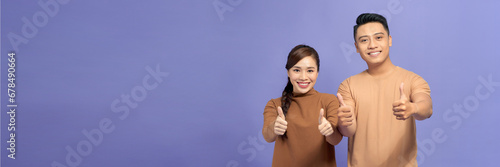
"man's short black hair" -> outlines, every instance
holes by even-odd
[[[356,42],[357,29],[359,28],[359,26],[366,24],[366,23],[375,22],[381,23],[389,35],[389,30],[386,18],[384,16],[374,13],[363,13],[357,17],[356,24],[354,27],[354,37]]]

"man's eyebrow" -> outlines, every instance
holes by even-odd
[[[384,35],[386,34],[382,32],[378,32],[373,35]],[[368,37],[368,35],[364,35],[359,37],[358,36],[358,40],[359,40],[364,37]]]
[[[359,40],[364,37],[368,37],[368,35],[364,35],[359,37],[358,36],[358,40]]]

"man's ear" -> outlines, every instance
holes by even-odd
[[[392,37],[393,36],[389,35],[389,40],[388,38],[389,42],[388,40],[389,44],[390,48],[392,45]]]
[[[358,49],[358,47],[357,42],[354,42],[354,43],[356,50],[357,53],[360,53]]]

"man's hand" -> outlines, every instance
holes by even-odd
[[[353,116],[353,107],[345,104],[342,97],[340,93],[337,93],[337,95],[339,102],[341,105],[339,109],[338,108],[338,112],[339,126],[342,126],[347,127],[352,125],[354,117]]]
[[[406,96],[406,95],[404,92],[404,83],[401,83],[400,88],[400,96],[401,94],[400,100],[395,101],[393,104],[393,108],[394,114],[398,120],[405,120],[409,118],[414,114],[417,113],[418,107],[415,103],[411,103]]]

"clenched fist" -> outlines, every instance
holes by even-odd
[[[274,124],[274,133],[277,135],[282,135],[286,132],[287,128],[287,124],[288,124],[286,120],[282,110],[281,107],[278,107],[278,116]]]
[[[339,107],[338,112],[339,126],[347,127],[352,125],[353,124],[354,116],[353,111],[354,111],[353,107],[345,104],[343,100],[343,98],[340,93],[337,93],[337,95],[339,102],[341,106]]]
[[[324,116],[324,110],[323,107],[320,111],[319,122],[319,127],[318,125],[319,130],[322,135],[327,136],[331,135],[334,131],[330,123]]]
[[[400,88],[400,96],[401,94],[400,100],[395,101],[393,104],[393,108],[394,114],[398,120],[405,120],[409,118],[415,113],[417,112],[418,108],[418,107],[415,103],[411,103],[406,96],[406,95],[404,92],[404,83],[401,83]]]

